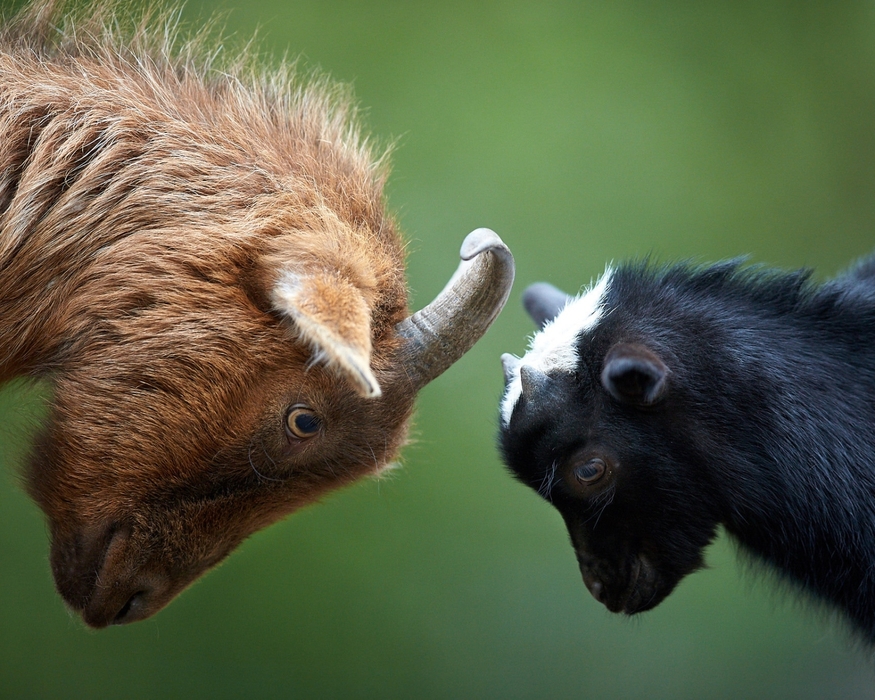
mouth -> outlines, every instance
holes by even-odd
[[[670,592],[673,586],[667,586],[651,562],[643,556],[639,555],[633,559],[624,585],[617,585],[616,577],[605,576],[603,572],[595,572],[593,567],[580,566],[584,582],[593,597],[611,612],[632,615],[650,610],[658,605]]]
[[[623,603],[620,612],[631,615],[647,611],[657,606],[667,595],[668,591],[663,590],[662,582],[656,570],[649,561],[641,555],[635,559],[629,585],[623,595]]]
[[[87,625],[95,629],[101,629],[111,625],[117,625],[126,624],[140,620],[150,615],[148,600],[149,592],[145,590],[137,590],[131,596],[124,590],[120,595],[111,593],[109,601],[97,596],[81,613],[83,619]]]

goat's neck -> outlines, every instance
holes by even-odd
[[[710,470],[726,495],[724,523],[728,531],[747,549],[816,596],[839,605],[869,635],[875,634],[875,577],[870,573],[875,565],[875,443],[868,430],[871,400],[859,386],[843,385],[837,378],[842,375],[825,367],[809,367],[792,376],[792,388],[773,397],[763,412],[753,412],[762,425],[751,426],[751,418],[738,417],[736,443],[750,446],[743,452],[727,449],[727,463]],[[834,386],[834,396],[824,386]]]

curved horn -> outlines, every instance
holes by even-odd
[[[485,227],[472,232],[465,239],[460,250],[461,264],[442,292],[427,306],[398,324],[395,329],[406,342],[402,351],[402,359],[407,375],[417,391],[444,372],[479,340],[495,319],[507,300],[514,279],[514,263],[512,254],[497,234]]]

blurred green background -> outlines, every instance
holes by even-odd
[[[462,236],[479,225],[496,229],[517,255],[517,283],[505,313],[472,352],[420,395],[414,444],[405,451],[404,467],[387,478],[351,487],[251,538],[225,563],[151,620],[94,634],[67,612],[52,587],[43,519],[16,484],[15,466],[40,403],[35,393],[14,385],[0,395],[0,697],[14,698],[875,698],[873,661],[828,613],[819,612],[736,561],[734,547],[723,537],[709,550],[710,569],[691,576],[656,610],[631,620],[612,616],[585,592],[558,514],[506,474],[493,449],[501,385],[500,352],[523,352],[531,327],[519,304],[520,292],[531,282],[545,279],[573,292],[603,270],[606,261],[651,253],[661,259],[713,260],[742,254],[781,267],[812,266],[825,278],[875,246],[875,6],[870,2],[456,2],[428,3],[277,0],[190,1],[184,15],[194,23],[226,10],[228,28],[242,39],[257,29],[269,61],[287,54],[353,85],[369,129],[383,141],[398,140],[388,197],[410,240],[409,279],[417,309],[436,294],[454,269]]]

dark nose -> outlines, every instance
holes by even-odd
[[[111,543],[125,530],[116,523],[104,523],[77,530],[73,534],[53,532],[51,562],[54,579],[58,590],[69,606],[78,611],[85,607],[92,595],[100,572],[106,559]]]
[[[596,601],[603,604],[605,603],[605,590],[603,582],[599,579],[592,575],[592,573],[581,565],[580,568],[583,580],[587,588]]]
[[[603,584],[597,580],[592,580],[591,582],[587,582],[587,587],[594,598],[600,603],[604,604],[603,594],[604,590]]]
[[[58,590],[70,606],[81,614],[85,623],[94,628],[102,628],[112,624],[124,624],[145,618],[162,606],[161,599],[169,588],[169,578],[156,568],[143,562],[141,548],[133,541],[131,529],[115,522],[89,528],[71,540],[60,538],[53,542],[52,566]]]

